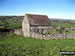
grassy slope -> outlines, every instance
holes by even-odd
[[[21,20],[25,17],[21,16],[0,16],[0,25],[8,26],[6,28],[10,29],[19,28],[17,27],[22,27],[22,22],[19,20]]]
[[[9,36],[10,37],[3,39],[5,40],[0,40],[0,45],[1,43],[0,48],[0,56],[3,55],[1,56],[5,55],[6,56],[6,55],[11,56],[59,56],[60,47],[61,48],[63,49],[61,50],[71,51],[75,51],[75,40],[73,39],[68,39],[64,40],[66,39],[51,40],[45,40],[35,39],[29,38],[25,38],[22,36],[13,35]]]

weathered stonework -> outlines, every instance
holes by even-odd
[[[47,16],[45,15],[38,15],[26,14],[22,22],[22,26],[23,34],[25,37],[38,37],[39,39],[40,34],[44,34],[47,33],[48,29],[52,28],[51,27],[50,21],[49,20]],[[31,34],[32,33],[34,34]],[[39,34],[39,35],[38,36],[38,34]]]
[[[18,35],[22,35],[23,34],[22,29],[14,29],[14,33]]]
[[[30,24],[29,26],[28,16],[26,15],[23,20],[22,22],[22,26],[23,34],[25,37],[30,37]]]

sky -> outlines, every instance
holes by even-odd
[[[68,19],[75,19],[75,0],[0,0],[0,16],[6,16],[17,15],[18,16],[28,14],[39,14],[46,15],[50,18],[55,18]]]

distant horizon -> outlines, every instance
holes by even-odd
[[[60,19],[66,19],[71,20],[75,20],[75,18],[65,18],[59,17],[61,18],[57,17],[51,17],[47,15],[50,19],[51,18]],[[10,15],[0,15],[1,16],[24,16],[26,14],[20,14],[22,15],[17,14],[19,15],[12,14]],[[47,14],[39,14],[40,15],[45,15]],[[25,13],[28,14],[33,14],[31,13]],[[38,14],[37,14],[37,15],[38,15]]]
[[[61,20],[75,20],[75,19],[68,19],[68,18],[53,18],[53,17],[50,17],[47,15],[49,19],[61,19]],[[0,15],[0,16],[24,16],[25,14],[24,15]],[[40,14],[40,15],[43,15],[43,14]],[[45,15],[45,14],[44,15]]]

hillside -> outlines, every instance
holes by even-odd
[[[0,39],[0,56],[59,56],[59,52],[61,48],[62,51],[75,51],[75,39],[57,39],[45,40],[41,39],[43,40],[39,39],[29,38],[25,38],[24,36],[20,35],[13,34],[13,33],[9,35],[9,34],[6,36],[4,36],[4,33],[3,33],[4,39],[3,37],[1,38]],[[22,21],[24,17],[22,16],[0,16],[0,25],[6,26],[4,27],[8,29],[13,29],[22,27]],[[54,34],[59,32],[58,30],[57,32],[57,27],[60,26],[66,28],[74,28],[75,26],[75,21],[69,20],[70,21],[64,20],[50,19],[52,26],[53,24],[53,28],[54,29],[50,30],[50,34]],[[62,35],[64,33],[75,33],[75,30],[70,30],[64,31],[66,30],[61,30]],[[3,35],[1,34],[2,32],[1,32],[0,34]]]
[[[15,28],[22,27],[21,23],[22,25],[22,19],[25,17],[23,16],[0,16],[0,25],[2,25],[9,29],[14,29]]]
[[[60,24],[60,26],[68,28],[75,27],[75,20],[71,20],[63,19],[59,19],[55,18],[57,19],[53,18],[50,18],[52,24],[56,26],[59,26]]]

